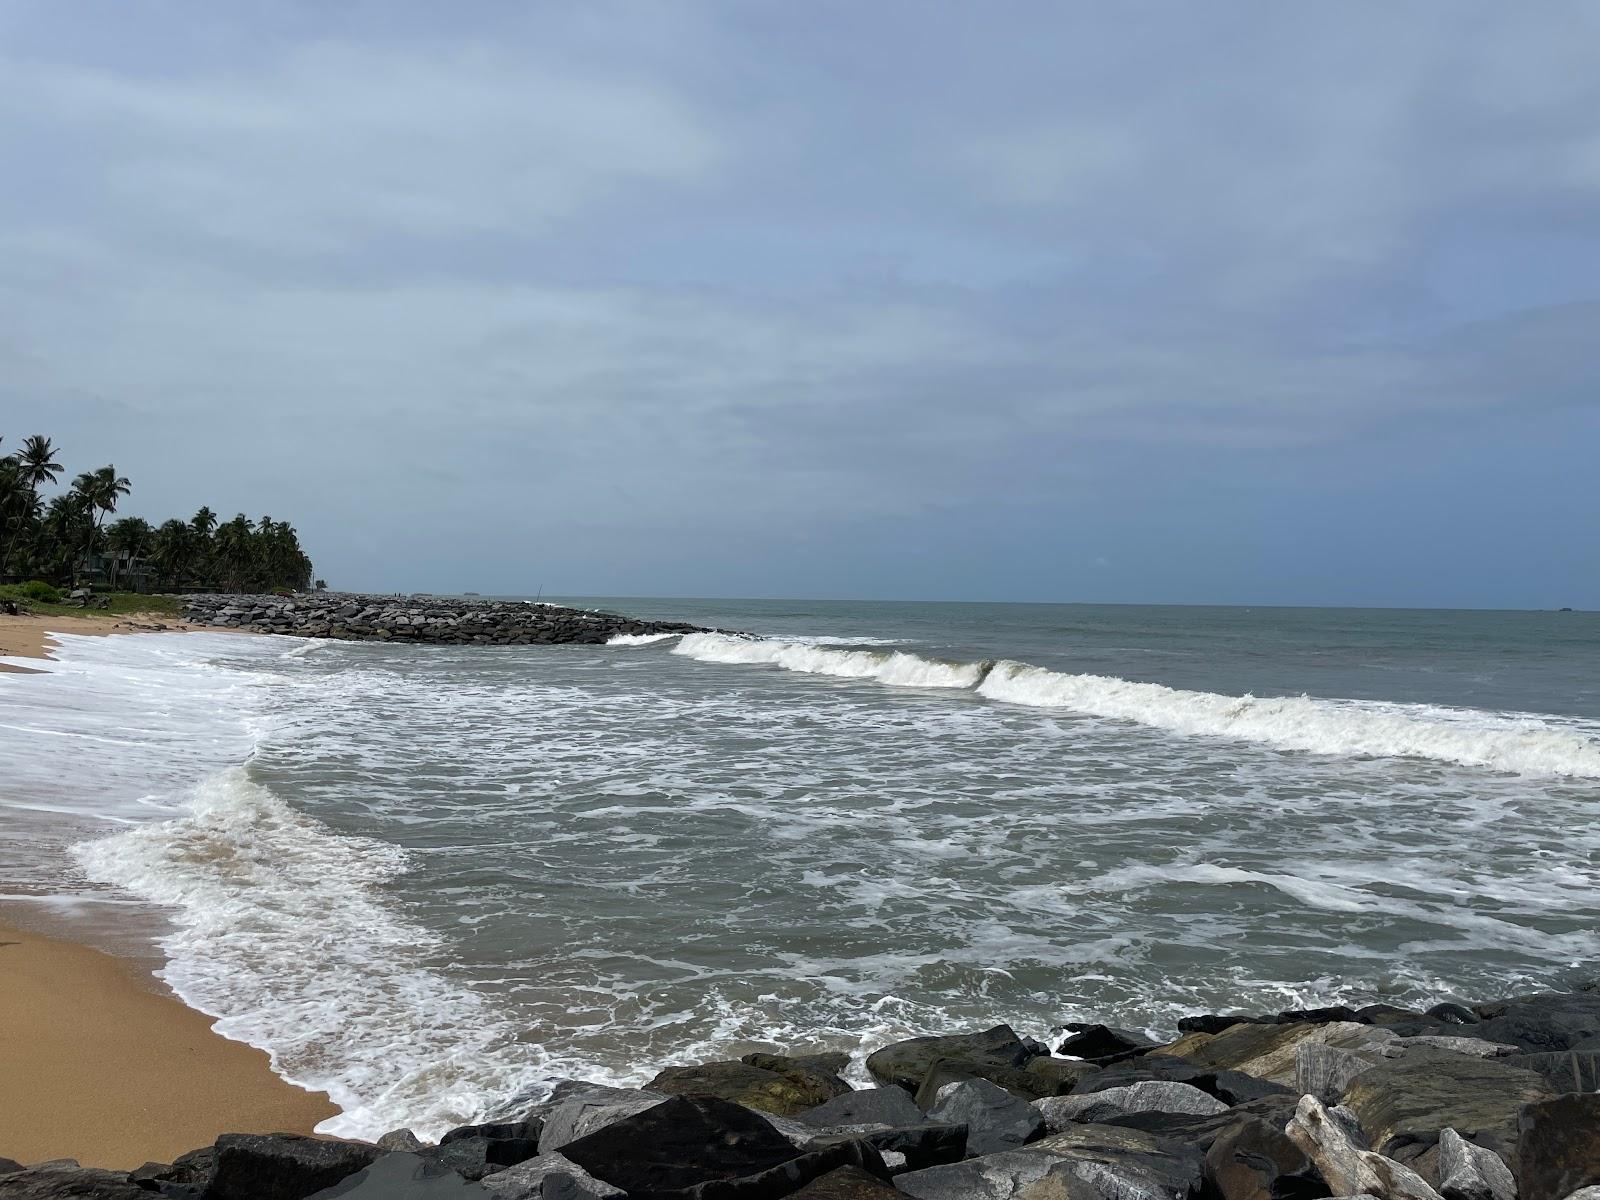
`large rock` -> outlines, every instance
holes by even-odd
[[[1517,1186],[1511,1171],[1504,1161],[1493,1152],[1469,1142],[1454,1130],[1446,1128],[1440,1134],[1438,1162],[1439,1190],[1445,1200],[1517,1200]]]
[[[388,1154],[329,1188],[314,1193],[310,1200],[470,1200],[474,1197],[483,1200],[483,1190],[454,1172],[410,1152],[396,1152]]]
[[[1154,1048],[1155,1043],[1139,1033],[1100,1024],[1069,1023],[1063,1027],[1070,1034],[1056,1048],[1055,1053],[1081,1059],[1113,1058]]]
[[[571,1141],[597,1131],[614,1122],[647,1110],[667,1101],[671,1097],[659,1092],[587,1084],[559,1087],[553,1096],[554,1104],[545,1115],[538,1148],[541,1155],[559,1150]]]
[[[1513,1044],[1529,1054],[1568,1050],[1585,1040],[1600,1035],[1600,993],[1574,992],[1570,993],[1542,993],[1476,1006],[1481,1022],[1462,1031],[1487,1040]]]
[[[1297,1101],[1290,1096],[1273,1096],[1249,1101],[1221,1112],[1205,1115],[1165,1113],[1157,1111],[1131,1112],[1107,1118],[1100,1123],[1141,1131],[1191,1146],[1201,1154],[1207,1153],[1216,1140],[1240,1122],[1257,1118],[1275,1129],[1282,1130],[1293,1117]]]
[[[1054,1157],[1031,1150],[995,1154],[958,1163],[902,1174],[895,1179],[895,1188],[919,1200],[1012,1200],[1028,1186],[1043,1178],[1057,1164]]]
[[[558,1153],[547,1153],[525,1161],[507,1169],[484,1177],[481,1182],[481,1188],[499,1200],[537,1200],[549,1193],[554,1200],[611,1200],[624,1195],[622,1190],[595,1178],[575,1163]]]
[[[188,1188],[204,1200],[302,1200],[370,1166],[384,1151],[372,1145],[282,1133],[278,1134],[224,1134],[213,1145],[182,1156],[155,1181],[173,1188]]]
[[[806,1124],[821,1127],[858,1124],[913,1125],[923,1122],[923,1113],[903,1088],[890,1086],[846,1092],[797,1115],[797,1119]]]
[[[1038,1056],[1029,1061],[1023,1069],[1026,1075],[1035,1077],[1041,1082],[1031,1086],[1038,1096],[1066,1095],[1085,1079],[1095,1074],[1100,1069],[1097,1065],[1081,1061],[1046,1056]],[[1020,1089],[1007,1088],[1016,1091],[1020,1094]]]
[[[715,1097],[762,1111],[785,1116],[794,1116],[851,1090],[848,1084],[825,1072],[774,1056],[760,1056],[766,1064],[761,1066],[742,1061],[727,1061],[668,1068],[660,1072],[647,1086],[647,1090],[668,1095]]]
[[[1304,1096],[1286,1130],[1287,1135],[1315,1165],[1335,1196],[1371,1195],[1386,1200],[1441,1200],[1436,1191],[1420,1176],[1405,1166],[1361,1146],[1345,1122],[1338,1119],[1314,1096]]]
[[[948,1059],[934,1062],[915,1092],[915,1102],[924,1109],[929,1108],[936,1102],[937,1094],[950,1083],[982,1079],[1024,1100],[1030,1100],[1072,1089],[1079,1082],[1077,1076],[1064,1081],[1058,1073],[1035,1072],[1027,1068],[1012,1067],[997,1063],[988,1064],[958,1059]],[[1033,1062],[1046,1061],[1037,1057]],[[1068,1060],[1049,1060],[1063,1063]]]
[[[1553,1093],[1542,1076],[1495,1059],[1477,1059],[1449,1053],[1414,1051],[1398,1059],[1385,1061],[1356,1076],[1346,1087],[1342,1103],[1354,1112],[1376,1151],[1391,1156],[1410,1143],[1433,1144],[1447,1127],[1511,1160],[1516,1139],[1518,1114],[1523,1105],[1549,1098]]]
[[[1572,1193],[1600,1183],[1600,1094],[1575,1094],[1529,1104],[1520,1115],[1516,1175],[1522,1200],[1562,1200]]]
[[[1208,1115],[1229,1110],[1228,1105],[1205,1092],[1188,1084],[1168,1081],[1145,1081],[1081,1094],[1039,1099],[1032,1103],[1051,1131],[1058,1132],[1076,1123],[1094,1123],[1130,1112],[1159,1112]]]
[[[7,1200],[151,1200],[151,1193],[132,1182],[127,1174],[76,1166],[43,1164],[15,1171],[0,1169],[0,1196]]]
[[[986,1080],[968,1080],[947,1085],[938,1094],[937,1101],[929,1111],[929,1118],[938,1123],[967,1126],[966,1153],[975,1157],[1017,1149],[1042,1136],[1046,1130],[1044,1118],[1028,1103]]]
[[[1198,1066],[1237,1071],[1249,1076],[1282,1085],[1291,1085],[1295,1083],[1297,1050],[1300,1046],[1313,1042],[1341,1049],[1358,1049],[1393,1039],[1396,1035],[1390,1030],[1354,1022],[1337,1022],[1326,1024],[1299,1022],[1280,1025],[1238,1025],[1216,1036],[1182,1057]]]
[[[891,1126],[878,1124],[845,1125],[817,1131],[800,1146],[805,1150],[822,1150],[845,1141],[860,1141],[875,1148],[892,1167],[897,1155],[904,1170],[919,1170],[962,1160],[967,1154],[967,1126],[959,1124],[923,1123],[914,1125]]]
[[[758,1114],[740,1105],[713,1097],[679,1097],[620,1120],[563,1146],[561,1153],[595,1177],[622,1189],[635,1200],[651,1197],[698,1196],[709,1187],[718,1200],[769,1200],[789,1193],[840,1165],[860,1165],[883,1178],[887,1173],[880,1154],[857,1140],[809,1153],[798,1150]]]
[[[811,1181],[794,1194],[794,1200],[900,1200],[900,1193],[868,1172],[856,1166],[843,1166],[830,1171]]]
[[[1200,1194],[1204,1178],[1203,1157],[1192,1146],[1121,1126],[1080,1125],[1038,1141],[1028,1152],[1058,1159],[1057,1170],[1073,1176],[1105,1195],[1120,1200],[1187,1200]]]
[[[1008,1025],[1001,1025],[979,1033],[919,1037],[891,1044],[870,1055],[866,1061],[867,1070],[882,1083],[896,1085],[914,1093],[935,1063],[945,1061],[964,1064],[975,1077],[983,1077],[985,1067],[1024,1068],[1037,1054],[1035,1049],[1022,1041]]]
[[[1290,1095],[1291,1089],[1282,1084],[1261,1080],[1234,1070],[1221,1070],[1163,1054],[1145,1056],[1106,1067],[1080,1081],[1072,1090],[1073,1095],[1106,1090],[1151,1080],[1187,1083],[1231,1106],[1272,1095]]]
[[[1570,1050],[1528,1054],[1516,1054],[1502,1059],[1506,1064],[1540,1073],[1557,1093],[1600,1091],[1600,1052]]]
[[[1321,1188],[1321,1180],[1307,1155],[1282,1130],[1256,1118],[1242,1118],[1227,1127],[1211,1144],[1204,1161],[1204,1174],[1210,1193],[1219,1200],[1276,1200],[1314,1195]]]

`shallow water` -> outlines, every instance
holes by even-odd
[[[329,1129],[369,1136],[403,1123],[430,1132],[472,1117],[515,1090],[563,1075],[641,1082],[663,1065],[775,1046],[870,1048],[893,1036],[1006,1019],[1031,1034],[1084,1015],[1163,1030],[1191,1010],[1484,995],[1581,977],[1600,948],[1600,618],[1587,614],[694,601],[584,600],[596,606],[765,634],[763,642],[704,635],[603,647],[421,648],[208,635],[69,638],[51,675],[0,677],[0,873],[5,892],[157,901],[175,914],[165,977],[231,1034],[269,1048],[287,1076],[331,1091],[346,1112]]]

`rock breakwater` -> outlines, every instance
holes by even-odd
[[[369,1143],[289,1135],[227,1135],[168,1164],[150,1163],[129,1174],[83,1168],[68,1160],[26,1167],[0,1159],[0,1196],[8,1199],[188,1197],[192,1200],[747,1200],[1310,1200],[1330,1196],[1398,1200],[1598,1200],[1600,1189],[1600,1096],[1593,1091],[1600,1057],[1600,991],[1531,994],[1472,1006],[1445,1002],[1420,1013],[1382,1004],[1250,1016],[1209,1014],[1184,1020],[1178,1038],[1164,1043],[1105,1025],[1068,1025],[1052,1047],[1003,1027],[909,1039],[878,1049],[865,1063],[878,1086],[857,1090],[840,1078],[847,1056],[752,1054],[738,1060],[668,1068],[641,1089],[567,1081],[505,1105],[429,1144],[400,1129]]]
[[[639,620],[621,615],[534,602],[418,596],[406,597],[317,592],[286,596],[197,594],[183,597],[183,616],[196,624],[314,638],[447,645],[511,645],[602,644],[619,635],[640,636],[708,632],[701,627],[682,623]]]

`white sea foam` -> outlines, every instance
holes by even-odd
[[[977,685],[989,667],[987,663],[954,663],[928,659],[898,651],[842,649],[788,641],[738,637],[715,633],[686,634],[672,652],[706,662],[732,664],[770,664],[795,672],[877,681],[884,684],[909,687],[969,689]]]
[[[1104,676],[1059,673],[1005,659],[993,666],[976,691],[991,699],[1130,721],[1183,734],[1211,736],[1265,744],[1281,749],[1345,756],[1418,758],[1524,774],[1600,778],[1600,740],[1581,727],[1530,714],[1507,714],[1416,705],[1298,697],[1233,696],[1186,690]]]
[[[611,646],[639,646],[655,644],[681,635],[670,633],[634,634],[617,634],[608,639],[605,644]]]
[[[320,1132],[371,1139],[401,1123],[430,1138],[475,1117],[537,1065],[538,1047],[515,1045],[515,1031],[504,1025],[484,998],[422,965],[440,946],[436,936],[394,914],[378,888],[407,868],[407,852],[389,843],[341,835],[291,808],[236,768],[208,778],[193,792],[190,816],[137,827],[75,848],[88,876],[175,910],[178,930],[161,943],[170,960],[161,975],[185,1002],[215,1016],[222,1035],[268,1049],[277,1072],[311,1090],[325,1090],[344,1111],[318,1126]]]

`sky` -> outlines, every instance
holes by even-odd
[[[291,520],[329,585],[352,589],[568,594],[1600,608],[1600,2],[1050,2],[411,3],[0,1],[0,449],[36,432],[55,436],[71,473],[112,462],[135,486],[121,511],[157,520],[200,507]]]

